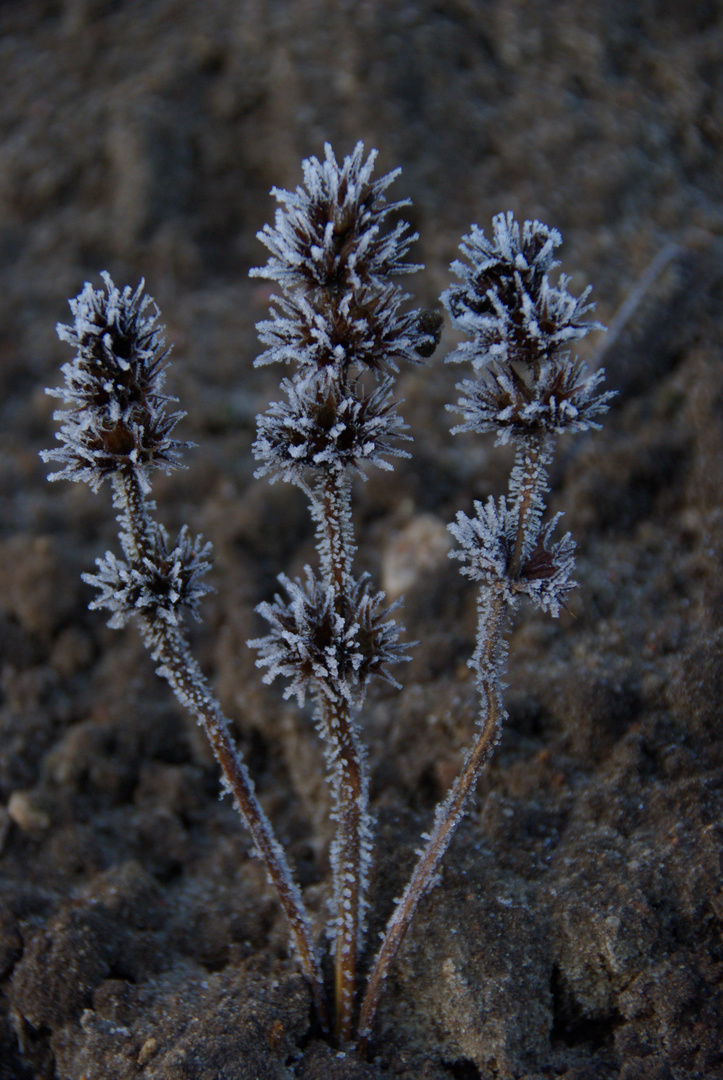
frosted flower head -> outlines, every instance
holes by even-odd
[[[364,369],[383,377],[397,371],[401,362],[418,363],[432,354],[440,338],[441,317],[437,312],[401,311],[408,296],[391,278],[422,268],[406,261],[407,250],[416,238],[404,221],[387,228],[387,216],[408,202],[386,203],[385,192],[400,170],[372,180],[376,151],[365,157],[362,143],[339,164],[327,143],[323,163],[314,157],[303,162],[304,185],[292,192],[273,189],[280,204],[273,227],[268,225],[258,235],[271,254],[266,265],[250,272],[278,283],[284,295],[272,297],[272,318],[258,323],[261,340],[267,347],[255,363],[292,362],[302,370],[310,367],[339,382],[354,377]]]
[[[323,379],[311,377],[305,380],[282,380],[282,387],[289,401],[272,403],[266,412],[257,418],[257,438],[253,447],[254,455],[261,464],[254,475],[302,483],[307,471],[341,472],[349,468],[365,478],[365,468],[370,465],[387,470],[393,468],[386,458],[409,456],[396,444],[410,437],[405,434],[407,426],[396,412],[390,379],[368,393],[359,381],[342,389],[334,384],[327,385]]]
[[[152,622],[157,620],[173,626],[178,624],[182,610],[187,608],[196,618],[199,600],[212,589],[201,580],[211,565],[209,559],[211,548],[200,536],[192,539],[185,525],[181,531],[174,547],[170,548],[168,533],[160,524],[151,523],[152,548],[140,559],[118,559],[110,552],[96,561],[97,574],[83,574],[83,580],[97,588],[100,593],[90,605],[90,609],[107,609],[113,613],[108,625],[115,628],[122,627],[133,615],[142,614]]]
[[[502,496],[496,503],[492,496],[485,503],[475,502],[475,517],[470,517],[462,512],[457,513],[456,521],[448,526],[459,545],[449,556],[461,563],[461,573],[489,587],[502,590],[507,603],[514,603],[519,596],[526,596],[536,605],[556,616],[563,605],[565,596],[577,585],[572,579],[575,545],[569,533],[555,543],[550,539],[561,515],[556,515],[543,527],[538,527],[517,574],[511,575],[510,570],[518,527],[518,510]]]
[[[143,281],[134,292],[128,286],[119,291],[108,273],[103,273],[104,288],[96,291],[89,282],[70,304],[74,319],[73,325],[57,324],[58,336],[76,349],[75,359],[63,366],[65,387],[46,391],[61,400],[67,408],[55,411],[54,418],[62,422],[57,437],[62,446],[42,453],[43,460],[60,462],[64,467],[48,478],[87,481],[95,491],[105,479],[122,469],[134,469],[147,489],[147,474],[153,467],[168,470],[180,464],[180,452],[187,444],[171,439],[171,433],[184,413],[167,411],[166,406],[171,399],[162,393],[167,355],[157,310],[151,298],[143,294]]]
[[[527,364],[537,372],[541,363],[558,349],[601,327],[583,318],[592,306],[588,301],[589,287],[577,298],[567,291],[568,279],[562,274],[557,285],[551,284],[548,274],[557,264],[553,257],[554,251],[561,243],[560,233],[537,221],[526,221],[521,228],[510,211],[493,218],[493,239],[487,238],[483,230],[475,225],[459,247],[466,261],[456,260],[451,267],[462,283],[451,285],[442,298],[455,324],[474,339],[460,346],[449,358],[456,361],[469,360],[479,369],[493,362],[501,364],[511,361]]]
[[[304,290],[321,288],[341,293],[365,284],[378,283],[392,274],[408,273],[419,268],[405,261],[405,256],[416,235],[408,232],[409,225],[400,221],[387,235],[380,230],[390,212],[407,205],[407,201],[386,203],[385,192],[399,174],[399,169],[373,181],[372,175],[377,153],[374,149],[364,159],[364,145],[359,141],[352,153],[339,164],[330,145],[326,143],[324,162],[312,157],[302,163],[304,183],[293,192],[275,188],[271,192],[281,204],[273,227],[268,225],[257,235],[272,254],[266,266],[252,271],[253,275],[277,281],[285,292],[300,288]]]
[[[404,646],[397,642],[402,629],[389,615],[396,605],[384,608],[384,593],[369,593],[367,575],[351,584],[347,593],[340,596],[334,588],[321,582],[307,565],[305,582],[292,581],[282,574],[279,579],[288,594],[288,601],[277,594],[273,603],[263,603],[256,609],[271,625],[270,635],[248,642],[249,646],[259,651],[257,666],[267,668],[263,681],[269,683],[279,676],[290,680],[284,697],[296,696],[302,706],[307,692],[312,690],[332,701],[342,698],[358,706],[370,678],[377,677],[397,686],[386,667],[409,658],[403,655]]]
[[[377,289],[361,288],[331,302],[322,296],[315,297],[313,305],[304,293],[275,298],[271,319],[257,323],[260,339],[268,347],[255,361],[257,366],[274,362],[295,363],[302,369],[313,369],[328,379],[338,381],[364,370],[370,370],[380,377],[397,372],[403,362],[416,363],[432,355],[439,341],[442,323],[442,316],[434,310],[401,312],[400,308],[407,295],[393,285]]]
[[[462,415],[462,422],[451,430],[453,434],[461,432],[496,432],[498,443],[523,442],[532,434],[547,433],[561,434],[566,431],[582,431],[600,427],[596,418],[607,410],[614,391],[598,392],[605,372],[600,370],[591,375],[580,360],[563,357],[542,363],[538,379],[525,381],[513,366],[503,367],[492,365],[481,373],[477,380],[463,380],[456,388],[462,393],[457,404],[447,408]]]

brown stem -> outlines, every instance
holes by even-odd
[[[317,521],[319,532],[319,544],[322,570],[337,591],[338,602],[342,603],[351,572],[351,563],[354,550],[350,527],[350,485],[348,476],[335,472],[325,476],[319,485],[312,512]]]
[[[335,1032],[338,1043],[342,1046],[352,1040],[357,968],[366,873],[365,860],[365,842],[367,827],[367,786],[363,766],[364,758],[347,702],[341,699],[334,702],[324,701],[323,706],[325,728],[333,750],[334,759],[332,763],[335,804],[336,832],[332,853],[336,914],[334,965]]]
[[[335,912],[334,975],[335,1033],[340,1046],[352,1040],[358,956],[361,941],[366,869],[365,862],[368,826],[367,787],[364,757],[348,700],[336,689],[335,701],[324,698],[319,702],[320,729],[328,747],[328,758],[335,806],[336,832],[332,848]],[[333,472],[321,478],[312,507],[318,528],[321,567],[325,580],[335,590],[337,613],[346,616],[352,580],[351,566],[354,549],[350,520],[350,480],[344,473]]]
[[[153,544],[149,519],[144,495],[136,473],[131,469],[113,474],[113,505],[122,512],[119,520],[128,527],[122,533],[125,545],[129,548],[126,552],[129,558],[141,562],[144,557],[151,556]]]
[[[159,672],[166,678],[177,697],[195,716],[203,726],[222,770],[225,782],[251,835],[255,848],[263,860],[270,880],[274,886],[290,925],[292,936],[305,976],[309,982],[320,1022],[326,1030],[327,1024],[322,975],[307,914],[298,888],[293,880],[285,855],[256,796],[253,783],[230,736],[227,722],[198,666],[189,653],[183,634],[177,627],[147,625],[154,657],[161,665]]]
[[[525,474],[521,484],[517,502],[518,522],[514,548],[508,567],[508,575],[511,580],[518,579],[522,566],[523,558],[528,539],[528,520],[535,507],[535,502],[544,483],[544,466],[546,458],[547,443],[542,436],[531,437],[526,445],[526,456],[524,460]]]
[[[433,882],[435,874],[462,817],[467,800],[473,792],[483,766],[489,758],[498,737],[500,706],[498,682],[483,681],[479,684],[484,697],[483,722],[462,770],[445,800],[437,809],[434,827],[421,853],[410,880],[387,925],[382,945],[370,974],[360,1012],[358,1027],[358,1044],[361,1051],[366,1047],[386,977],[420,901]],[[498,645],[506,613],[506,607],[502,594],[498,592],[488,613],[487,638],[490,664]]]
[[[295,947],[305,976],[309,982],[319,1022],[324,1030],[329,1030],[322,974],[309,919],[299,890],[293,879],[284,853],[256,796],[253,783],[229,733],[228,723],[196,661],[191,655],[183,631],[162,621],[141,616],[143,638],[160,666],[158,673],[164,676],[176,696],[204,728],[216,758],[221,766],[225,785],[233,797],[287,917]],[[135,549],[135,556],[141,558],[148,553],[151,542],[149,522],[144,497],[136,476],[131,473],[120,476],[116,492],[118,504],[122,506],[128,528],[128,541]]]

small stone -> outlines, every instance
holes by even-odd
[[[7,811],[11,820],[24,832],[38,832],[48,829],[51,823],[50,815],[42,809],[31,792],[25,791],[16,791],[11,794],[7,806]]]
[[[142,1046],[137,1058],[137,1064],[141,1066],[145,1065],[155,1052],[158,1044],[155,1037],[148,1037]]]
[[[413,517],[385,549],[382,559],[382,586],[389,600],[393,600],[410,590],[422,575],[427,575],[437,570],[443,564],[452,545],[451,538],[443,522],[434,515],[425,513]]]

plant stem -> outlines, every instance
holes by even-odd
[[[325,475],[318,484],[316,493],[312,495],[311,513],[317,524],[318,545],[322,572],[328,584],[334,585],[337,595],[337,604],[343,604],[350,580],[352,557],[355,549],[351,527],[351,481],[346,473],[333,472]]]
[[[335,915],[334,932],[334,980],[335,1034],[340,1046],[352,1040],[358,954],[361,945],[369,824],[365,760],[349,701],[337,691],[335,699],[321,698],[319,702],[320,724],[324,741],[328,748],[327,757],[335,806],[336,832],[332,847]],[[327,475],[320,481],[312,508],[318,527],[321,568],[327,583],[335,589],[337,614],[348,617],[346,609],[351,591],[351,562],[354,549],[351,526],[349,476],[335,472]]]
[[[370,974],[359,1017],[358,1036],[360,1049],[364,1049],[368,1040],[389,967],[395,958],[408,927],[425,892],[432,886],[436,872],[463,815],[468,798],[473,792],[483,766],[489,758],[498,738],[501,707],[498,681],[480,680],[480,689],[483,695],[482,723],[462,770],[444,801],[437,809],[434,826],[423,848],[413,873],[387,925],[382,945]],[[500,639],[507,609],[502,596],[498,593],[488,611],[487,640],[491,656]]]
[[[328,1032],[328,1021],[322,973],[307,912],[299,889],[294,881],[284,852],[256,796],[253,783],[229,733],[228,722],[190,650],[183,632],[179,627],[141,615],[140,619],[144,640],[160,667],[157,672],[165,677],[179,702],[192,713],[204,729],[223,774],[224,787],[230,792],[251,836],[255,849],[263,860],[269,880],[274,886],[289,923],[294,944],[305,976],[309,984],[320,1025]],[[129,472],[118,476],[115,491],[116,505],[122,505],[126,540],[138,559],[148,554],[151,542],[149,521],[144,497],[135,473]]]
[[[332,850],[332,863],[334,875],[335,929],[334,952],[335,971],[334,978],[335,1032],[339,1046],[352,1040],[358,955],[360,946],[364,891],[366,880],[366,839],[368,832],[367,797],[367,783],[362,750],[346,701],[341,699],[334,702],[325,701],[323,705],[326,734],[334,750],[331,768],[335,808],[336,832]]]
[[[522,477],[517,493],[516,505],[517,515],[517,529],[513,552],[507,568],[507,576],[511,581],[519,577],[525,556],[529,553],[530,540],[536,538],[541,506],[540,495],[546,490],[547,478],[546,466],[549,462],[551,456],[549,436],[539,435],[529,437],[517,452],[516,466],[522,470]]]
[[[477,647],[470,662],[477,674],[477,684],[481,698],[480,724],[476,738],[462,769],[446,798],[437,808],[433,829],[426,841],[412,875],[386,927],[382,944],[369,977],[359,1016],[358,1041],[361,1050],[367,1045],[386,977],[420,901],[432,885],[439,865],[463,816],[466,804],[497,741],[504,712],[501,694],[501,681],[505,649],[503,633],[509,609],[504,579],[494,584],[481,586],[478,604]],[[525,553],[530,543],[546,482],[545,466],[549,460],[549,441],[543,438],[529,439],[518,459],[521,474],[517,487],[517,527],[514,545],[506,574],[506,581],[515,580],[519,575]]]

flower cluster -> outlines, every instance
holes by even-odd
[[[312,513],[324,534],[324,487],[334,477],[338,500],[335,514],[344,530],[348,525],[348,475],[364,475],[369,466],[391,470],[389,458],[409,456],[398,444],[409,439],[393,398],[393,376],[402,360],[418,363],[435,349],[441,329],[441,316],[435,312],[402,310],[408,297],[391,279],[419,268],[405,260],[410,245],[416,238],[402,220],[386,230],[387,220],[407,203],[386,201],[385,193],[398,171],[373,180],[374,150],[365,158],[362,143],[339,164],[328,144],[323,162],[313,157],[303,163],[304,184],[292,192],[273,189],[279,204],[274,223],[258,234],[270,253],[269,262],[251,273],[278,283],[284,295],[273,298],[272,318],[257,325],[266,349],[255,363],[286,362],[294,365],[293,375],[281,381],[286,400],[272,403],[259,419],[253,451],[259,465],[255,475],[296,483],[312,496]],[[373,617],[365,633],[368,646],[378,650],[378,662],[357,666],[348,659],[364,655],[350,640],[369,618],[369,596],[350,575],[348,565],[336,573],[329,544],[321,535],[322,587],[312,576],[304,587],[283,581],[291,598],[287,605],[281,598],[258,609],[271,625],[272,635],[256,642],[268,680],[281,673],[292,677],[291,693],[302,696],[298,674],[303,669],[317,686],[324,670],[328,695],[337,693],[339,672],[355,674],[348,687],[339,691],[350,700],[358,695],[358,675],[381,672],[386,659],[387,633],[380,632]],[[350,557],[352,546],[349,537],[341,543]],[[321,649],[331,625],[337,630]]]
[[[351,392],[341,397],[339,384],[324,385],[316,379],[283,380],[281,385],[287,396],[287,403],[273,402],[266,413],[259,417],[254,453],[260,464],[255,476],[269,475],[271,482],[279,478],[292,482],[301,482],[309,470],[328,469],[339,473],[349,469],[364,477],[363,467],[372,464],[388,471],[393,467],[386,457],[409,457],[396,443],[410,438],[405,434],[407,425],[396,412],[392,392],[392,380],[387,379],[367,393],[352,383]]]
[[[404,424],[394,410],[391,377],[403,360],[417,363],[431,354],[439,338],[442,320],[437,313],[401,310],[408,295],[389,278],[420,269],[404,259],[416,236],[403,221],[384,233],[386,218],[407,203],[387,203],[384,193],[398,173],[371,180],[376,151],[365,159],[362,143],[339,165],[328,143],[323,163],[313,157],[303,163],[304,186],[293,192],[273,189],[280,204],[273,227],[267,225],[258,236],[272,254],[267,264],[251,273],[279,283],[284,295],[273,298],[272,319],[258,323],[259,336],[267,347],[255,363],[285,362],[295,364],[295,374],[281,383],[289,401],[272,404],[265,418],[261,417],[254,453],[262,464],[258,474],[303,483],[309,469],[351,469],[360,472],[369,464],[389,469],[387,456],[404,456],[395,444],[403,438]],[[361,376],[369,371],[382,383],[377,389]]]
[[[387,670],[387,666],[410,659],[402,653],[404,646],[399,644],[400,626],[389,616],[396,604],[384,608],[384,594],[369,592],[367,574],[355,581],[341,604],[335,590],[318,579],[311,568],[306,566],[306,582],[279,575],[288,596],[288,601],[277,594],[272,603],[264,603],[257,609],[270,625],[272,634],[248,643],[259,652],[258,666],[268,668],[263,680],[268,683],[280,675],[290,680],[284,696],[288,698],[294,696],[302,706],[308,689],[312,688],[333,702],[343,697],[351,704],[357,704],[369,679],[376,675],[394,686],[399,686]],[[284,649],[279,648],[279,641],[284,641]]]
[[[449,359],[455,362],[471,361],[478,378],[457,384],[462,395],[454,409],[464,418],[454,431],[495,431],[498,443],[523,440],[534,434],[584,430],[598,426],[595,418],[607,409],[611,393],[597,393],[604,373],[588,374],[581,361],[570,356],[567,347],[601,325],[584,319],[591,307],[588,287],[579,298],[568,293],[565,274],[553,286],[548,273],[557,265],[552,254],[562,241],[559,233],[537,221],[526,221],[521,229],[511,213],[495,216],[491,241],[476,225],[459,248],[467,261],[456,260],[451,267],[459,279],[442,296],[456,326],[472,339],[461,343]]]
[[[461,563],[461,573],[489,588],[500,588],[506,603],[512,606],[520,596],[525,596],[543,610],[557,617],[566,594],[576,587],[573,577],[575,544],[569,532],[555,543],[550,539],[561,515],[555,515],[537,534],[534,545],[522,562],[516,575],[510,573],[518,529],[519,511],[508,506],[505,496],[500,496],[497,504],[492,496],[484,503],[474,501],[475,517],[470,517],[460,510],[449,529],[460,546],[449,554]]]
[[[60,462],[64,467],[48,477],[53,480],[64,479],[87,482],[94,491],[121,469],[132,469],[146,491],[149,487],[148,474],[153,467],[167,471],[180,465],[179,454],[187,445],[170,437],[183,412],[167,412],[166,405],[173,400],[163,394],[167,353],[164,347],[163,327],[158,325],[158,311],[150,297],[143,294],[143,281],[134,292],[128,286],[119,291],[107,272],[102,273],[105,289],[95,290],[89,282],[70,304],[74,325],[57,324],[58,336],[77,350],[74,360],[64,365],[65,387],[46,391],[70,407],[56,411],[53,418],[62,422],[57,437],[62,446],[42,453],[43,460]]]
[[[141,614],[151,623],[158,621],[176,627],[184,607],[198,619],[198,602],[212,588],[201,580],[210,566],[209,556],[212,547],[199,536],[192,539],[187,526],[182,527],[174,548],[170,547],[168,533],[161,524],[150,522],[143,553],[134,555],[132,537],[126,532],[121,532],[121,541],[126,554],[126,559],[119,559],[110,551],[96,561],[98,569],[95,574],[83,573],[83,580],[97,588],[100,594],[90,603],[91,609],[107,609],[113,613],[108,625],[115,628],[123,627],[131,616]]]
[[[65,468],[49,476],[50,480],[65,479],[87,482],[96,492],[105,479],[111,480],[120,529],[119,536],[124,559],[109,552],[97,562],[97,572],[82,577],[100,591],[90,608],[110,610],[112,627],[122,627],[132,615],[143,615],[146,625],[178,626],[180,612],[185,608],[196,616],[199,599],[211,589],[200,580],[209,567],[210,544],[182,529],[173,547],[165,529],[149,516],[150,470],[180,467],[180,451],[189,445],[169,437],[183,413],[166,411],[169,399],[163,392],[168,354],[157,307],[145,293],[143,281],[134,291],[128,286],[119,291],[107,272],[102,273],[103,289],[95,290],[89,282],[70,304],[74,325],[58,324],[58,335],[77,351],[73,360],[63,366],[64,388],[47,391],[71,407],[53,414],[62,424],[58,437],[63,446],[42,453],[44,460],[60,461]]]

